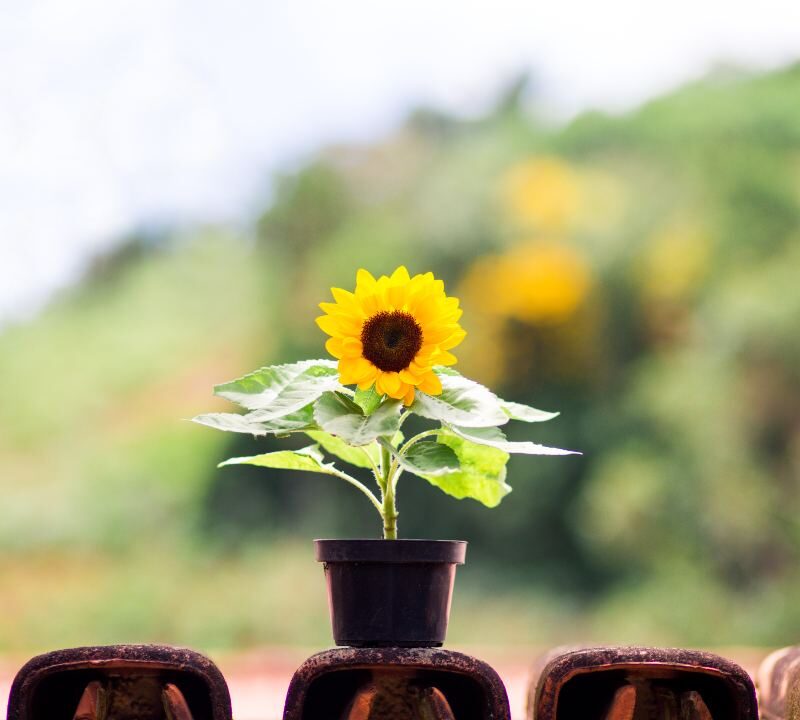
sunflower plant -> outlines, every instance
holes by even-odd
[[[505,480],[509,454],[564,455],[575,452],[532,443],[509,441],[500,427],[512,420],[530,423],[550,420],[559,415],[499,398],[494,392],[451,369],[457,360],[451,352],[467,335],[459,323],[462,312],[457,298],[446,296],[443,283],[429,272],[411,277],[404,266],[388,276],[374,277],[366,270],[358,270],[354,292],[332,287],[333,302],[323,302],[317,324],[329,337],[325,348],[335,359],[308,360],[266,367],[216,387],[214,393],[243,407],[246,413],[205,413],[193,421],[219,430],[251,434],[255,436],[303,434],[313,441],[306,447],[226,460],[220,466],[246,464],[270,468],[310,471],[339,477],[361,491],[381,515],[385,539],[396,539],[398,515],[396,497],[398,482],[404,471],[419,476],[455,498],[471,498],[493,508],[512,490]],[[407,438],[403,432],[403,425],[412,413],[437,425]],[[374,487],[327,460],[325,453],[352,466],[371,472]]]

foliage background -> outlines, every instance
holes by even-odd
[[[768,74],[723,71],[621,116],[586,113],[564,127],[551,127],[524,110],[516,83],[483,118],[468,121],[420,108],[394,134],[370,145],[326,147],[300,168],[279,178],[256,223],[243,227],[142,228],[95,262],[82,281],[34,318],[0,333],[0,652],[92,643],[155,640],[211,648],[330,643],[321,570],[312,560],[311,537],[379,535],[378,517],[361,496],[334,478],[214,465],[225,457],[268,450],[274,441],[232,437],[181,421],[201,412],[231,409],[211,396],[211,387],[260,365],[323,355],[323,336],[312,322],[331,285],[350,286],[360,265],[379,275],[405,263],[413,273],[432,269],[463,302],[467,335],[457,369],[508,397],[563,414],[547,425],[517,428],[517,438],[583,450],[582,458],[512,458],[508,472],[514,491],[496,510],[450,499],[412,476],[399,489],[400,536],[469,539],[469,564],[460,570],[450,638],[455,643],[543,643],[593,640],[672,644],[791,644],[798,636],[800,444],[800,119],[800,67]]]

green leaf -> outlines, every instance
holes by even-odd
[[[317,445],[313,445],[294,451],[288,450],[272,452],[254,456],[232,458],[220,463],[219,467],[244,464],[276,469],[284,469],[308,471],[334,475],[338,474],[333,465],[324,463],[324,458]]]
[[[558,416],[561,413],[543,411],[524,404],[508,401],[500,399],[500,404],[503,410],[511,419],[526,422],[541,422],[548,421]]]
[[[321,473],[334,476],[344,480],[357,488],[366,495],[378,511],[382,512],[381,503],[370,490],[357,479],[339,470],[331,463],[326,463],[318,445],[313,445],[294,451],[289,450],[272,452],[254,456],[232,458],[219,464],[219,467],[231,465],[245,464],[268,468],[296,470]]]
[[[501,425],[509,422],[509,417],[503,409],[497,396],[483,386],[462,376],[449,368],[433,368],[442,383],[442,393],[435,397],[419,391],[415,392],[415,399],[411,406],[410,411],[427,418],[438,421],[468,427],[485,427]]]
[[[514,453],[536,455],[559,455],[582,454],[576,451],[550,447],[527,441],[521,442],[509,441],[503,432],[498,427],[484,428],[467,428],[450,425],[446,428],[459,437],[481,445],[496,448],[508,453]]]
[[[262,422],[291,414],[312,403],[325,392],[339,389],[337,364],[333,361],[323,360],[309,360],[296,363],[265,367],[236,380],[216,386],[214,392],[220,396],[237,403],[250,410],[260,410],[259,422]]]
[[[340,438],[350,445],[357,446],[366,445],[380,437],[392,437],[399,430],[402,402],[391,400],[384,402],[372,415],[364,415],[360,407],[348,398],[340,393],[327,392],[318,399],[314,407],[314,418],[318,425],[327,432]]]
[[[340,438],[320,430],[312,430],[305,432],[309,437],[319,444],[328,452],[355,466],[370,469],[378,464],[380,460],[380,448],[376,442],[358,447],[353,447]],[[365,455],[365,450],[373,462],[371,463]]]
[[[406,470],[423,477],[427,475],[436,476],[454,472],[460,469],[460,465],[458,457],[450,447],[444,444],[436,442],[419,442],[411,446],[406,455],[397,455],[400,465]]]
[[[251,434],[255,436],[261,436],[273,434],[283,434],[311,429],[315,428],[312,405],[308,405],[300,410],[285,416],[265,421],[260,420],[260,410],[242,415],[234,413],[211,413],[198,416],[192,419],[193,422],[223,431]]]
[[[439,442],[451,449],[457,457],[460,467],[458,471],[441,475],[427,474],[422,476],[426,480],[446,493],[458,499],[469,498],[476,500],[488,507],[496,507],[504,496],[511,492],[511,487],[506,484],[506,464],[509,458],[508,454],[499,450],[470,442],[454,435],[440,435]]]
[[[367,390],[363,391],[359,389],[356,389],[354,400],[362,409],[365,415],[371,415],[380,404],[384,396],[378,393],[373,385]]]

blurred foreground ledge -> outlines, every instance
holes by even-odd
[[[274,647],[239,653],[212,653],[213,660],[219,667],[230,689],[234,717],[238,720],[269,720],[281,718],[288,688],[294,672],[315,652],[311,648]],[[541,647],[459,646],[458,651],[488,663],[499,675],[506,687],[512,716],[516,720],[525,718],[530,693],[535,686],[537,675],[556,651]],[[716,648],[713,653],[740,665],[754,680],[763,661],[770,653],[768,649],[745,648]],[[790,714],[780,689],[780,681],[776,680],[768,696],[762,696],[762,716],[771,720],[794,720],[795,716]],[[0,697],[8,697],[13,677],[28,659],[17,657],[0,658]],[[787,659],[786,651],[781,651],[780,662],[770,660],[770,670],[763,667],[760,674],[782,672],[799,664],[796,654]],[[613,720],[639,720],[640,715],[627,714],[623,694],[618,697],[617,715],[612,715]],[[770,681],[761,678],[762,688]],[[606,720],[606,716],[599,714],[597,720]],[[689,716],[705,720],[705,716],[701,715]],[[559,720],[569,720],[558,713]],[[715,720],[717,715],[708,716]]]

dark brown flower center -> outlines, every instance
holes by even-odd
[[[423,334],[420,326],[410,313],[399,311],[388,312],[384,311],[369,318],[364,324],[361,331],[362,355],[379,369],[388,372],[398,372],[407,368],[423,345]]]

